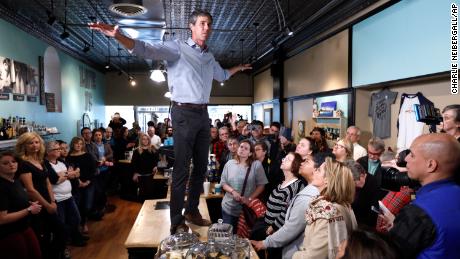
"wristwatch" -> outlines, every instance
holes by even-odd
[[[32,214],[32,210],[31,207],[28,207],[27,210],[29,214]]]

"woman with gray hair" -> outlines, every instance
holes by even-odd
[[[71,238],[71,245],[78,246],[86,246],[86,240],[79,231],[79,227],[81,219],[76,203],[72,194],[72,186],[71,181],[78,181],[78,177],[80,176],[80,172],[79,168],[74,169],[72,166],[66,167],[68,166],[59,160],[61,148],[57,141],[51,141],[46,143],[46,157],[44,162],[45,166],[49,172],[49,176],[57,206],[57,213],[58,217],[65,226],[69,237]]]

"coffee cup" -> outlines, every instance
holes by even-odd
[[[204,195],[207,196],[209,195],[210,187],[210,182],[207,181],[203,183]]]
[[[222,190],[221,184],[216,184],[214,185],[215,193],[216,194],[221,194]]]

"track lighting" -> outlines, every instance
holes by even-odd
[[[67,39],[70,35],[66,30],[66,27],[64,27],[64,31],[60,34],[60,38],[63,40]]]
[[[166,81],[166,79],[164,75],[162,70],[158,69],[156,69],[151,72],[150,79],[154,81],[159,83],[162,82]]]
[[[90,51],[90,46],[89,45],[85,43],[85,45],[82,51],[85,53],[88,53],[86,52]]]
[[[290,27],[291,26],[286,26],[285,28],[285,32],[287,36],[293,36],[294,34],[294,33]]]
[[[136,86],[136,82],[134,78],[135,77],[129,76],[128,79],[130,85],[132,86]]]
[[[52,25],[53,25],[56,20],[56,18],[53,13],[47,10],[46,12],[48,17],[47,22],[47,24]]]

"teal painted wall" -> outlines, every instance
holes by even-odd
[[[14,101],[10,93],[10,101],[0,101],[0,117],[16,116],[25,117],[27,121],[34,121],[38,124],[42,124],[52,127],[57,127],[61,134],[55,137],[67,141],[77,134],[77,120],[81,119],[82,115],[85,111],[85,91],[92,93],[93,99],[93,104],[91,112],[87,112],[92,120],[96,119],[100,122],[104,122],[105,110],[104,105],[105,75],[97,71],[57,49],[60,61],[61,69],[62,113],[47,113],[45,105],[39,105],[39,102],[27,102],[27,100],[22,102]],[[0,35],[2,35],[0,42],[0,56],[7,57],[38,68],[38,56],[44,56],[45,50],[49,45],[19,29],[13,25],[1,19],[0,20]],[[96,73],[96,89],[86,89],[79,86],[80,82],[79,66],[92,70]]]
[[[352,63],[352,87],[359,87],[365,85],[413,77],[442,72],[450,70],[450,4],[459,0],[404,0],[384,10],[353,26]]]

